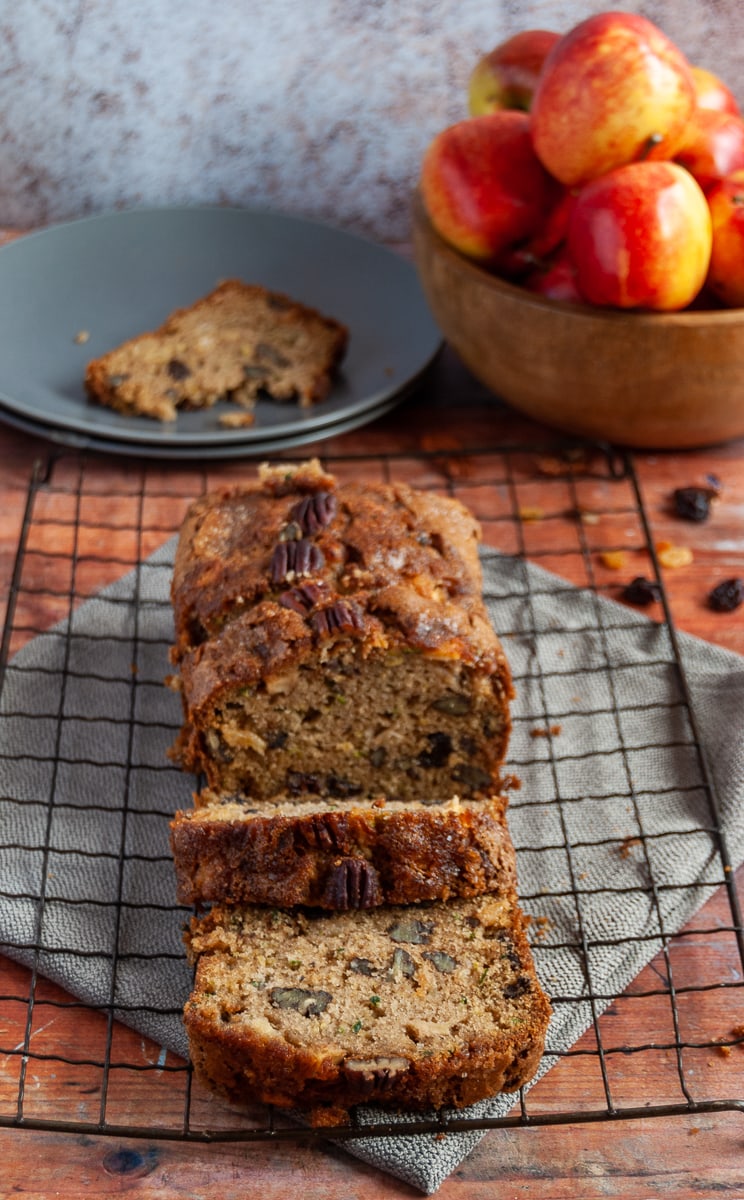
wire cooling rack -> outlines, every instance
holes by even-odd
[[[207,487],[241,478],[244,468],[225,463],[209,469],[113,466],[104,478],[89,471],[86,456],[62,453],[36,466],[28,493],[0,652],[3,698],[14,676],[27,671],[35,701],[27,710],[4,707],[1,765],[6,783],[0,796],[0,892],[5,912],[22,914],[4,937],[0,969],[0,1125],[81,1133],[200,1141],[314,1138],[319,1135],[268,1107],[238,1112],[202,1090],[186,1061],[148,1037],[148,1014],[178,1020],[180,1007],[166,1002],[149,1010],[121,996],[118,983],[144,966],[131,953],[126,936],[132,922],[157,930],[164,919],[186,921],[190,912],[149,894],[147,881],[156,878],[174,892],[168,842],[169,803],[156,799],[178,772],[165,760],[133,766],[143,691],[162,687],[162,677],[142,671],[142,612],[154,604],[162,609],[162,632],[144,648],[167,673],[168,603],[148,597],[144,566],[176,532],[190,501]],[[645,828],[641,798],[629,791],[637,835],[621,837],[609,829],[601,842],[621,859],[638,851],[644,868],[628,892],[629,905],[639,890],[652,917],[646,936],[659,949],[654,959],[620,996],[593,988],[591,962],[597,946],[588,940],[580,918],[586,902],[612,890],[602,879],[587,885],[582,863],[600,844],[573,839],[566,813],[577,798],[561,783],[555,747],[564,715],[550,710],[551,681],[541,669],[539,654],[516,684],[541,699],[536,711],[522,712],[515,728],[516,773],[538,767],[552,773],[557,834],[540,851],[565,854],[568,882],[560,898],[575,904],[578,952],[584,968],[575,994],[552,995],[554,1007],[581,1003],[587,1008],[586,1033],[569,1049],[546,1048],[558,1063],[545,1082],[519,1094],[514,1110],[498,1119],[447,1114],[406,1124],[405,1133],[661,1116],[744,1108],[744,1100],[729,1096],[724,1060],[740,1051],[744,952],[741,917],[717,808],[631,457],[602,449],[560,445],[326,459],[339,478],[393,479],[445,491],[465,501],[482,523],[485,544],[499,549],[505,563],[536,563],[591,597],[619,598],[622,585],[635,575],[647,575],[660,589],[653,611],[656,660],[676,674],[688,753],[688,788],[706,799],[700,831],[710,840],[716,896],[681,932],[667,932],[661,919],[653,843],[665,835]],[[90,657],[78,658],[77,614],[107,586],[131,575],[133,588],[113,598],[126,618]],[[543,968],[562,947],[550,937],[550,894],[522,894]],[[98,913],[103,943],[72,951],[63,941],[77,906]],[[609,659],[598,667],[608,682],[606,708],[589,715],[619,724],[624,717],[614,676],[635,665]],[[597,604],[576,628],[557,630],[564,638],[611,637],[604,608]],[[110,982],[103,997],[86,996],[80,964],[98,957]],[[96,732],[113,720],[122,728],[119,757],[97,759]],[[62,809],[83,815],[86,834],[77,845],[60,839]],[[388,1123],[322,1131],[322,1137],[374,1137],[400,1128]],[[40,665],[15,653],[50,637],[54,652]],[[101,694],[101,708],[82,717],[71,710],[71,696]],[[508,650],[511,638],[535,637],[528,621],[534,598],[527,597],[527,627],[500,630]],[[177,946],[157,947],[151,953],[181,969],[183,955]],[[62,881],[71,871],[79,881],[74,902],[65,901]],[[132,844],[134,817],[147,825],[146,846]],[[176,719],[162,723],[163,745],[177,733]],[[530,801],[515,790],[510,803],[515,814]],[[85,726],[82,744],[69,736],[72,723]],[[22,769],[23,788],[12,787],[14,772]],[[161,554],[157,569],[167,571],[172,559]]]

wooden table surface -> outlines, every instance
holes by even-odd
[[[368,1200],[419,1195],[414,1189],[330,1146],[272,1142],[199,1144],[5,1128],[0,1131],[0,1195],[47,1198],[99,1197],[126,1194],[141,1200],[216,1197],[227,1200],[260,1195],[269,1200],[300,1190],[307,1200]],[[716,1195],[744,1197],[744,1118],[740,1111],[491,1130],[436,1194],[444,1200],[508,1200],[518,1197],[642,1200],[669,1195],[694,1198]],[[634,460],[654,540],[686,545],[694,551],[692,563],[663,572],[676,627],[744,654],[744,606],[730,615],[713,612],[705,600],[712,585],[744,572],[744,442],[689,452],[636,452]],[[535,427],[489,396],[446,351],[418,392],[391,413],[367,427],[315,447],[319,452],[379,454],[421,448],[453,453],[458,445],[537,444],[556,435]],[[0,424],[0,597],[6,598],[32,464],[55,448],[46,442]],[[712,473],[724,483],[713,518],[701,526],[681,521],[670,511],[669,496],[675,487],[700,481]],[[703,973],[713,965],[719,979],[741,980],[742,965],[732,936],[709,934],[690,949],[690,969]],[[560,1097],[560,1107],[572,1109],[571,1097],[580,1097],[594,1066],[590,1054],[561,1061],[534,1090]],[[744,1043],[734,1043],[728,1053],[707,1050],[707,1065],[719,1098],[744,1098]],[[659,1096],[669,1063],[628,1062],[622,1101],[648,1107]],[[725,1041],[744,1020],[741,991],[714,992],[706,997],[708,1025]],[[1,997],[23,987],[24,970],[0,958],[0,1047],[8,1045],[12,1006]],[[90,455],[85,472],[103,498],[109,473],[137,470],[136,460]],[[722,888],[695,919],[697,926],[713,930],[731,924],[728,904]],[[0,1088],[13,1076],[13,1059],[0,1053]],[[210,469],[210,477],[237,474],[235,461]],[[157,464],[164,477],[178,478],[180,465]],[[601,1020],[623,1022],[622,1011],[613,1004]],[[81,1046],[86,1042],[86,1016],[75,1016]],[[651,963],[637,983],[658,977],[659,963]],[[738,894],[744,893],[744,871],[738,872]]]

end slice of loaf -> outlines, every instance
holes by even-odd
[[[225,398],[250,408],[261,395],[280,401],[296,401],[304,408],[325,397],[348,344],[348,330],[343,324],[281,294],[231,278],[190,306],[174,311],[157,330],[141,334],[91,362],[86,368],[85,385],[90,399],[124,414],[145,416],[164,421],[175,420],[178,410],[206,408]]]
[[[506,827],[506,798],[498,797],[464,803],[458,799],[404,804],[379,797],[366,803],[346,799],[323,805],[316,799],[283,796],[265,802],[244,796],[224,796],[205,790],[197,795],[195,810],[177,813],[171,825],[171,843],[181,904],[230,903],[316,906],[340,911],[492,893],[507,894],[515,887],[514,859]]]
[[[350,1108],[361,1103],[421,1109],[461,1107],[502,1091],[514,1091],[533,1077],[542,1053],[551,1009],[537,979],[515,894],[351,913],[226,907],[192,921],[186,942],[196,967],[195,986],[183,1013],[197,1077],[235,1101],[260,1102],[309,1110],[314,1124],[345,1122]]]
[[[204,773],[209,787],[222,793],[243,792],[259,799],[288,792],[335,799],[384,795],[390,800],[485,796],[494,792],[510,732],[511,675],[483,602],[478,523],[458,501],[398,484],[339,483],[313,463],[264,473],[249,487],[213,493],[194,503],[184,522],[176,557],[172,591],[177,637],[172,659],[179,666],[185,725],[173,754],[185,769]]]

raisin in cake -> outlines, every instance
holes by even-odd
[[[84,383],[90,399],[124,414],[145,416],[164,421],[174,421],[179,410],[210,407],[224,398],[250,408],[260,396],[307,406],[323,398],[330,388],[333,374],[345,354],[349,332],[344,325],[280,293],[233,279],[225,281],[191,306],[174,311],[157,330],[139,335],[88,364]]]
[[[464,803],[457,798],[402,804],[379,797],[365,804],[348,798],[321,805],[315,797],[278,797],[266,802],[246,796],[225,796],[205,790],[197,794],[195,809],[177,813],[171,825],[171,839],[180,903],[201,905],[208,902],[314,906],[342,910],[511,891],[515,885],[515,870],[506,825],[506,798],[496,797]]]
[[[542,1053],[551,1008],[538,983],[516,897],[512,895],[347,913],[236,907],[217,908],[201,920],[193,919],[186,941],[196,968],[195,986],[183,1012],[196,1076],[232,1099],[308,1109],[316,1125],[346,1121],[350,1107],[362,1103],[414,1108],[461,1107],[498,1092],[516,1090],[534,1074]]]
[[[184,521],[176,559],[172,592],[177,639],[172,658],[179,668],[185,723],[174,753],[185,769],[204,774],[209,788],[226,795],[242,793],[261,800],[283,793],[336,799],[385,795],[390,802],[490,795],[496,788],[510,729],[509,705],[512,689],[508,663],[483,605],[477,522],[458,501],[398,484],[340,483],[314,463],[263,471],[255,485],[214,493],[196,502]]]

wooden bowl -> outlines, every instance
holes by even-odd
[[[639,448],[695,448],[744,436],[744,309],[652,313],[622,312],[547,300],[498,278],[455,251],[438,236],[429,220],[418,192],[413,199],[413,227],[415,259],[422,286],[434,318],[445,337],[474,376],[513,407],[539,421],[583,437]]]

